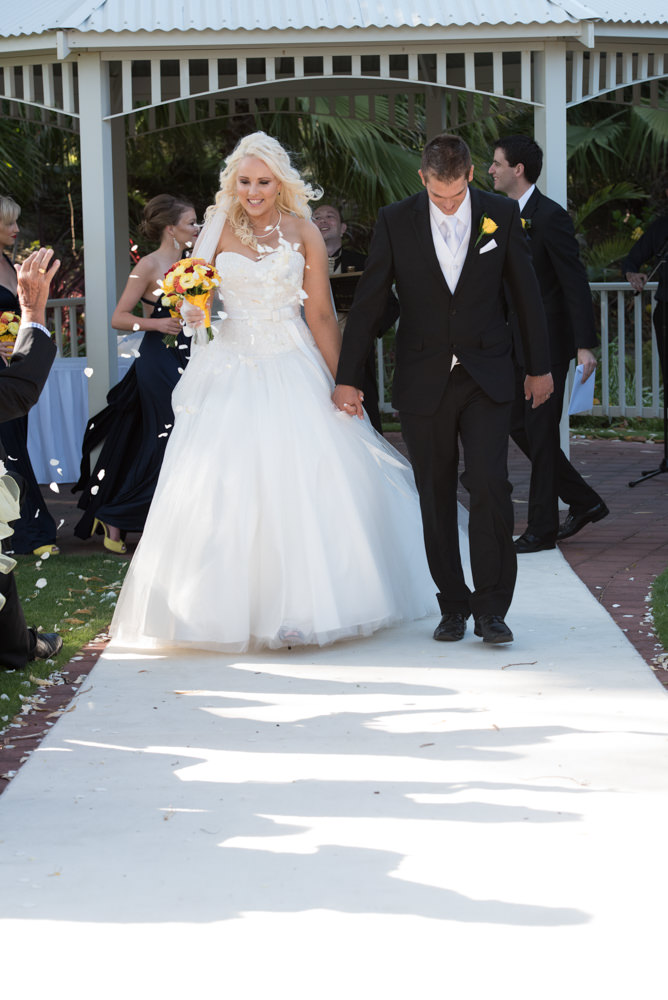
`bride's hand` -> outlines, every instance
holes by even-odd
[[[167,334],[176,336],[180,333],[182,326],[180,319],[169,317],[156,320],[156,325],[155,329],[162,334]]]
[[[181,315],[186,325],[193,327],[206,326],[206,314],[199,308],[186,300],[181,303]]]

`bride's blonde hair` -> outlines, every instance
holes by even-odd
[[[213,204],[208,207],[205,214],[205,222],[209,221],[218,209],[223,209],[237,238],[245,245],[257,249],[257,245],[248,215],[238,199],[236,191],[237,177],[241,161],[246,157],[255,157],[263,161],[278,181],[280,186],[276,201],[276,207],[282,214],[292,214],[305,219],[311,219],[311,209],[308,202],[322,197],[322,190],[313,188],[302,179],[296,169],[291,165],[288,153],[276,139],[261,131],[242,138],[226,161],[219,178],[220,187]]]

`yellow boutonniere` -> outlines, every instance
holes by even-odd
[[[498,225],[488,216],[485,213],[481,218],[479,228],[479,232],[474,246],[477,246],[484,236],[491,236],[497,231]]]
[[[522,227],[525,232],[529,232],[532,226],[532,221],[528,218],[521,217],[521,223]]]

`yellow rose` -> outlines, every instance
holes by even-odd
[[[185,289],[190,289],[196,286],[199,282],[198,276],[193,273],[188,274],[183,274],[180,279],[181,286]]]
[[[489,217],[485,216],[482,221],[481,228],[483,234],[488,235],[492,235],[498,228],[497,224]]]

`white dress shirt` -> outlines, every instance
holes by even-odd
[[[443,274],[451,292],[455,291],[468,250],[471,233],[471,204],[470,189],[466,194],[456,213],[452,216],[446,216],[430,199],[429,204],[432,237],[437,257]],[[453,220],[456,222],[457,236],[460,240],[459,246],[454,253],[443,235],[443,226],[448,226]],[[451,370],[459,363],[457,357],[453,355]]]
[[[532,184],[522,195],[518,200],[520,215],[523,211],[526,204],[535,190],[535,184]]]
[[[468,190],[456,213],[451,216],[446,216],[430,199],[429,204],[432,237],[439,264],[449,288],[454,294],[468,250],[471,232],[471,203],[470,190]],[[460,240],[459,246],[455,253],[444,239],[442,227],[451,224],[454,220],[457,225],[457,233]]]

